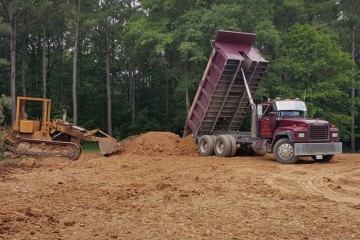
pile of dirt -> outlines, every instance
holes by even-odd
[[[197,144],[195,143],[195,139],[193,134],[191,134],[186,137],[181,139],[178,147],[178,151],[179,155],[180,155],[195,156],[193,157],[199,156],[198,151]]]
[[[138,136],[130,141],[122,142],[122,153],[126,154],[137,155],[162,156],[169,156],[173,155],[177,156],[181,155],[196,156],[197,154],[197,147],[193,135],[189,135],[188,137],[182,139],[177,135],[173,133],[167,132],[148,132],[139,136]]]

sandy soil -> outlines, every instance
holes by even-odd
[[[196,147],[191,138],[181,139],[172,133],[147,133],[126,144],[121,153],[107,158],[100,157],[98,153],[84,154],[75,162],[60,158],[37,158],[33,168],[20,167],[17,160],[0,163],[0,239],[360,239],[360,154],[345,154],[337,156],[329,163],[321,164],[306,159],[294,165],[284,165],[277,163],[271,154],[261,157],[238,157],[230,158],[208,157],[204,158],[196,155]]]

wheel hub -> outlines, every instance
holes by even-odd
[[[282,159],[286,160],[290,159],[293,155],[294,154],[294,150],[292,146],[289,144],[283,144],[279,147],[278,152],[279,155]]]
[[[206,152],[208,148],[208,144],[207,143],[203,143],[201,146],[201,150],[202,152]]]
[[[224,145],[222,142],[218,144],[217,145],[216,147],[218,152],[221,153],[224,151]]]

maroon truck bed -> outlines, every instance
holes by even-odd
[[[210,135],[218,131],[225,132],[231,132],[239,130],[249,107],[249,97],[245,88],[245,81],[248,84],[251,94],[254,95],[257,89],[261,79],[268,67],[268,63],[254,47],[255,39],[256,35],[249,33],[222,31],[218,31],[213,46],[213,51],[201,81],[185,123],[184,137],[193,132],[195,136]]]

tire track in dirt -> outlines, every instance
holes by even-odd
[[[297,182],[302,189],[307,193],[320,196],[327,199],[338,202],[344,202],[356,204],[360,204],[360,189],[348,185],[352,183],[360,182],[355,177],[358,171],[357,170],[349,172],[341,172],[337,174],[330,174],[325,171],[316,172],[307,174],[300,178]],[[339,180],[341,179],[349,179],[348,183]]]
[[[271,155],[263,157],[241,157],[227,158],[211,157],[203,158],[179,154],[170,155],[164,152],[158,154],[140,155],[125,154],[112,156],[105,159],[95,155],[84,155],[76,162],[68,162],[55,158],[39,160],[35,168],[27,169],[16,166],[0,173],[0,191],[2,202],[0,209],[0,239],[170,239],[330,239],[360,239],[360,205],[355,205],[360,195],[360,154],[339,156],[329,164],[308,163],[304,162],[292,165],[278,164]]]
[[[332,201],[339,202],[351,203],[356,205],[360,204],[360,187],[359,189],[360,181],[360,169],[341,169],[336,173],[330,173],[325,170],[322,171],[305,169],[307,167],[293,169],[295,166],[290,166],[292,170],[283,170],[274,174],[271,174],[266,178],[265,183],[274,188],[279,190],[284,193],[292,193],[301,189],[304,195],[309,195],[318,196]]]
[[[270,174],[269,175],[265,180],[265,183],[271,187],[278,190],[283,193],[292,193],[297,190],[299,189],[296,183],[299,177],[307,173],[302,171],[296,170],[284,170],[279,172]]]

